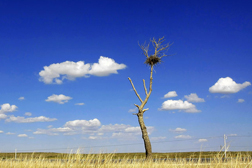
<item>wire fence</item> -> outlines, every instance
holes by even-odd
[[[151,142],[153,147],[153,151],[156,152],[165,153],[180,152],[201,151],[219,151],[224,150],[223,145],[223,143],[218,144],[220,145],[206,146],[196,147],[182,148],[177,145],[179,147],[169,147],[170,146],[174,146],[175,143],[188,142],[192,141],[196,141],[200,139],[204,139],[208,140],[215,139],[223,140],[223,136],[216,136],[214,137],[195,138],[185,139],[175,139],[171,140],[155,141]],[[61,148],[42,148],[28,149],[30,150],[24,149],[13,149],[2,151],[0,152],[3,153],[14,153],[15,151],[19,153],[40,152],[50,152],[69,153],[73,153],[77,151],[77,150],[81,151],[85,149],[86,150],[91,149],[89,150],[95,149],[118,148],[122,147],[137,146],[142,146],[144,142],[140,142],[138,143],[130,143],[120,144],[104,145],[84,146],[77,146]],[[247,145],[232,145],[232,142],[234,138],[251,138],[252,136],[251,135],[247,135],[245,136],[229,136],[229,140],[230,138],[231,140],[228,147],[228,151],[252,151],[252,143],[251,143]],[[155,149],[155,145],[159,145],[162,144],[163,146],[167,145],[168,146],[166,149],[165,147],[161,149]]]

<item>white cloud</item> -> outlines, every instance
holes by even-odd
[[[40,78],[39,81],[41,81],[47,84],[51,84],[53,83],[58,84],[62,84],[64,79],[73,80],[78,77],[88,77],[89,75],[102,76],[107,76],[113,73],[115,74],[119,73],[116,71],[122,69],[126,68],[126,65],[116,63],[113,59],[106,57],[100,56],[98,63],[90,64],[89,63],[85,64],[84,61],[73,62],[71,61],[67,61],[60,63],[52,64],[48,66],[44,66],[44,70],[40,71],[39,76],[40,74]]]
[[[87,77],[90,66],[90,64],[84,64],[84,61],[74,62],[70,61],[66,61],[61,63],[52,64],[48,66],[44,66],[44,70],[40,71],[39,73],[40,77],[39,81],[43,81],[44,83],[49,84],[53,83],[60,84],[62,83],[64,79],[73,80],[78,77]],[[62,77],[61,78],[61,79],[58,78]]]
[[[6,135],[14,135],[16,133],[7,132]]]
[[[97,76],[107,76],[113,73],[113,74],[117,74],[118,72],[116,71],[122,69],[126,68],[126,65],[122,64],[120,64],[116,63],[113,59],[106,57],[100,56],[100,59],[99,57],[98,63],[94,63],[91,67],[91,68],[89,72],[89,74]]]
[[[33,134],[37,134],[37,135],[41,134],[52,135],[60,135],[57,133],[55,133],[50,130],[42,129],[37,129],[37,131],[33,132]]]
[[[238,101],[238,103],[242,103],[246,100],[242,99],[238,99],[237,103]]]
[[[189,102],[204,102],[206,101],[202,98],[199,98],[196,93],[191,93],[190,95],[186,95],[184,96],[187,100]]]
[[[15,105],[11,105],[8,103],[4,104],[2,104],[1,107],[0,113],[3,113],[16,111],[17,108],[19,108]]]
[[[4,121],[9,122],[23,123],[27,123],[40,122],[49,122],[57,120],[56,118],[49,118],[42,116],[31,118],[26,118],[18,116],[16,117],[12,115],[13,116],[11,116],[7,119]]]
[[[169,129],[169,131],[177,133],[182,133],[187,131],[187,129],[183,128],[178,128],[180,127],[177,128],[173,130],[174,129]]]
[[[131,112],[136,112],[137,110],[137,108],[133,108],[135,109],[128,109],[130,110],[127,112],[133,113]]]
[[[106,139],[104,137],[98,136],[89,136],[88,139],[93,140],[102,139]]]
[[[73,129],[68,127],[61,127],[57,128],[51,128],[50,131],[55,132],[69,132],[73,131]]]
[[[54,135],[58,135],[61,133],[64,135],[86,134],[90,134],[90,137],[85,139],[102,139],[110,137],[111,138],[116,138],[121,139],[125,138],[130,139],[140,137],[141,131],[139,126],[136,127],[128,125],[121,124],[117,124],[111,125],[113,124],[105,125],[101,125],[100,121],[96,118],[92,120],[78,120],[70,121],[66,122],[64,126],[62,127],[56,128],[52,128],[52,126],[48,127],[48,129],[38,129],[32,134],[39,134]],[[150,126],[147,126],[148,134],[150,134],[154,131],[154,127]]]
[[[141,130],[139,126],[135,127],[129,127],[125,129],[125,132],[131,133],[135,133],[140,134],[141,132]],[[148,129],[147,128],[147,130],[148,130]]]
[[[4,133],[4,131],[0,130],[0,133]]]
[[[172,91],[168,92],[168,93],[164,95],[164,99],[165,98],[177,97],[178,96],[176,92],[177,91]]]
[[[22,97],[19,97],[18,100],[24,100],[26,98]]]
[[[237,134],[228,134],[230,135],[226,135],[229,136],[237,136]]]
[[[194,104],[187,102],[189,101],[175,100],[168,100],[162,103],[162,108],[161,106],[160,110],[184,110],[185,112],[192,113],[201,112],[201,111],[196,109],[196,106]]]
[[[61,104],[67,103],[68,101],[72,99],[72,97],[66,96],[62,94],[58,95],[54,94],[50,96],[44,101],[51,102],[52,101],[53,102]]]
[[[0,114],[0,119],[4,119],[7,118],[7,115],[3,114]]]
[[[205,139],[199,139],[198,142],[207,142],[209,140]]]
[[[84,105],[84,103],[75,103],[75,105],[79,105],[80,106]]]
[[[26,112],[25,115],[27,116],[31,116],[33,114],[29,112]]]
[[[32,133],[34,134],[41,134],[54,135],[58,135],[58,133],[64,133],[64,135],[73,135],[79,133],[86,133],[97,132],[101,124],[99,120],[95,118],[96,119],[90,120],[75,120],[66,122],[64,126],[62,127],[56,128],[52,128],[52,126],[49,126],[48,129],[36,129],[38,130]]]
[[[163,140],[167,138],[163,136],[159,136],[161,137],[151,137],[150,139],[153,141]]]
[[[93,127],[99,127],[101,125],[100,121],[96,118],[92,120],[78,120],[70,121],[66,122],[65,127],[70,127],[70,128],[74,127],[72,128],[80,127],[84,128]]]
[[[209,92],[214,93],[221,93],[223,94],[236,93],[250,85],[251,85],[251,83],[247,81],[242,84],[238,84],[234,81],[233,80],[232,78],[228,77],[224,78],[220,78],[214,85],[209,88]]]
[[[179,135],[174,137],[177,139],[190,139],[192,137],[189,135]]]
[[[141,131],[139,126],[135,127],[129,125],[119,124],[113,124],[115,125],[110,124],[108,125],[102,125],[100,129],[99,128],[98,132],[103,133],[111,132],[115,132],[120,133],[118,132],[125,133],[130,133],[137,134],[141,134]],[[150,135],[154,130],[154,127],[150,126],[147,126],[147,130]]]
[[[99,128],[99,132],[119,132],[123,131],[127,128],[131,126],[130,125],[118,124],[113,124],[115,125],[110,124],[108,125],[102,125],[100,129]]]
[[[190,108],[185,110],[184,111],[188,113],[197,113],[202,111],[197,109],[196,108],[195,106],[194,108]]]
[[[18,137],[29,137],[25,134],[19,134]]]

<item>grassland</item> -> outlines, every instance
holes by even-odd
[[[180,153],[154,153],[155,161],[144,161],[144,153],[118,153],[110,154],[106,153],[102,154],[72,154],[50,153],[18,153],[15,160],[15,153],[0,153],[0,167],[3,168],[55,168],[71,168],[87,168],[91,167],[104,168],[116,167],[127,168],[133,167],[152,168],[161,168],[165,167],[170,168],[224,168],[252,168],[252,152],[228,152],[226,160],[224,157],[224,152],[184,152]],[[208,160],[204,159],[202,158],[208,158]]]

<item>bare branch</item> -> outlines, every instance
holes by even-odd
[[[145,56],[148,58],[149,56],[148,55],[149,45],[150,44],[146,45],[146,41],[143,45],[140,45],[138,42],[138,44],[142,50]]]
[[[134,105],[139,109],[139,105],[135,104]]]
[[[172,44],[167,43],[169,44],[162,45],[162,44],[165,40],[164,41],[164,37],[161,38],[160,37],[158,41],[157,42],[155,38],[154,37],[151,41],[153,45],[153,46],[155,49],[154,56],[158,57],[159,56],[161,57],[159,58],[165,57],[163,56],[168,56],[165,54],[161,52],[165,52],[163,51],[168,50],[171,45]],[[161,54],[162,54],[164,55],[160,56]]]
[[[147,96],[147,89],[145,84],[145,80],[143,79],[144,88],[146,96]]]
[[[148,107],[147,109],[143,109],[143,113],[148,110],[150,109]]]
[[[132,113],[133,115],[137,115],[139,113]]]
[[[139,99],[142,104],[143,101],[140,96],[137,92],[135,88],[131,79],[131,78],[128,77],[129,80],[131,84],[133,89],[135,92],[135,93]]]

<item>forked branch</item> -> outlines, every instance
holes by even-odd
[[[139,99],[142,104],[143,101],[140,96],[137,92],[132,81],[130,77],[128,77],[129,80],[135,93]]]

